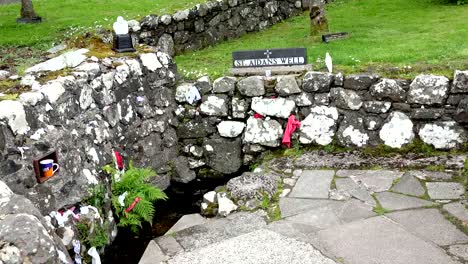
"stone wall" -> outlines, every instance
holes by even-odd
[[[264,29],[285,19],[302,13],[302,2],[297,0],[219,0],[199,4],[190,9],[179,11],[172,15],[149,15],[143,18],[138,25],[137,23],[130,23],[134,38],[139,42],[158,47],[172,56],[174,51],[178,54],[187,50],[196,50],[230,39],[236,38],[249,32],[258,31]]]

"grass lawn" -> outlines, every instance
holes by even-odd
[[[83,31],[97,28],[99,25],[109,29],[119,15],[127,19],[137,19],[149,14],[160,14],[173,13],[174,11],[191,7],[200,2],[204,2],[204,0],[135,0],[131,1],[125,0],[32,0],[36,13],[43,18],[43,22],[39,24],[17,24],[16,21],[20,14],[21,5],[19,3],[4,5],[0,5],[0,47],[11,46],[17,47],[28,46],[33,46],[36,48],[50,47],[51,43],[55,41],[60,40],[78,31]]]
[[[369,71],[376,72],[389,77],[411,77],[422,72],[427,72],[452,76],[454,69],[468,69],[468,5],[459,6],[441,2],[445,0],[337,0],[326,8],[331,32],[345,31],[351,33],[351,38],[324,44],[319,39],[309,36],[309,19],[307,13],[299,17],[295,17],[260,33],[248,34],[238,39],[226,42],[197,52],[184,54],[176,57],[178,67],[187,78],[194,78],[206,74],[216,77],[227,73],[231,65],[231,52],[237,50],[296,47],[308,47],[308,61],[314,65],[314,69],[325,69],[323,60],[327,51],[333,58],[335,68],[346,73]]]

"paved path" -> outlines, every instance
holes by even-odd
[[[463,226],[468,227],[468,212],[464,195],[466,191],[463,185],[455,181],[451,173],[422,171],[367,170],[297,170],[283,177],[284,189],[279,204],[281,211],[281,220],[270,223],[266,223],[264,214],[261,210],[254,213],[240,212],[223,219],[210,219],[203,221],[186,219],[185,229],[154,240],[147,249],[140,263],[300,263],[331,264],[336,263],[363,264],[468,264],[468,236],[462,231]]]

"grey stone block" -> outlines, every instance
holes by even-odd
[[[329,191],[331,182],[334,176],[335,171],[329,170],[307,170],[303,171],[300,177],[292,191],[289,197],[302,198],[328,198]]]
[[[463,194],[464,196],[465,190],[465,189],[463,185],[459,183],[451,182],[427,182],[426,185],[428,192],[429,196],[433,199],[460,199]]]
[[[425,191],[418,179],[410,175],[406,174],[400,179],[400,180],[392,189],[393,191],[409,195],[418,196],[424,195]]]
[[[417,208],[428,206],[432,205],[432,203],[428,201],[421,199],[400,194],[388,192],[381,193],[377,193],[376,196],[377,200],[379,201],[383,208],[391,210],[399,210]]]

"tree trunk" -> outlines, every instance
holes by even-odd
[[[21,18],[32,19],[36,18],[38,17],[34,10],[32,2],[32,0],[22,0],[21,17]]]

